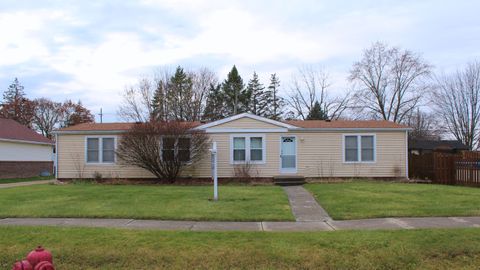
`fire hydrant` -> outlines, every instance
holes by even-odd
[[[18,261],[14,264],[12,269],[15,270],[33,270],[33,268],[31,264],[30,264],[28,260],[21,260],[23,261]]]
[[[14,264],[12,269],[15,270],[55,270],[52,259],[52,253],[40,246],[38,246],[35,250],[31,251],[27,256],[26,260],[21,261]]]

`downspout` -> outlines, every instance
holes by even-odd
[[[55,167],[55,179],[58,179],[58,150],[59,152],[58,143],[58,133],[55,133],[55,165],[54,163]]]
[[[408,130],[406,130],[405,133],[405,142],[406,146],[405,153],[405,161],[406,159],[405,165],[406,179],[409,180],[409,169],[408,167],[409,163],[408,146]]]

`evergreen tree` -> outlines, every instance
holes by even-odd
[[[250,98],[249,94],[246,90],[244,86],[243,80],[239,74],[237,69],[235,65],[234,65],[231,71],[228,73],[227,78],[222,85],[222,90],[225,100],[225,104],[227,113],[226,117],[227,116],[235,115],[239,113],[245,112],[248,110],[248,106]]]
[[[259,80],[258,75],[254,71],[253,77],[249,82],[246,89],[247,95],[250,95],[249,110],[250,113],[261,116],[264,116],[266,106],[268,105],[264,98],[266,98],[263,84],[261,84]]]
[[[208,121],[213,121],[221,119],[226,117],[224,97],[222,91],[220,83],[215,86],[211,83],[210,87],[205,108],[202,119]]]
[[[166,113],[166,104],[165,100],[166,90],[165,83],[161,80],[157,82],[157,87],[154,93],[152,100],[152,105],[151,103],[152,111],[151,120],[158,121],[165,121],[167,120]]]
[[[34,102],[25,97],[24,88],[16,77],[13,82],[3,94],[3,101],[0,105],[0,117],[12,119],[18,122],[23,125],[30,127],[32,126],[33,119],[34,115]]]
[[[310,111],[306,119],[307,120],[327,120],[328,118],[328,116],[324,109],[323,109],[318,101],[316,101]]]
[[[275,120],[280,120],[282,117],[285,104],[284,100],[279,94],[280,81],[275,73],[271,75],[270,83],[265,93],[265,97],[263,100],[264,103],[266,103],[265,112],[263,116]]]
[[[178,66],[174,75],[172,76],[168,85],[168,90],[166,96],[169,107],[168,113],[171,120],[189,121],[193,121],[192,116],[192,99],[193,95],[192,86],[192,80],[190,76],[179,66]]]

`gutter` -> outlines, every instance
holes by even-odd
[[[360,131],[409,131],[413,129],[411,128],[301,128],[297,129],[289,129],[289,131],[296,132],[323,132],[342,131],[355,131],[353,132]]]
[[[272,129],[271,133],[272,132],[306,132],[304,133],[310,132],[314,133],[323,132],[346,131],[358,132],[361,131],[369,131],[367,132],[376,131],[396,131],[401,132],[411,131],[413,128],[302,128],[298,128],[290,129]],[[83,131],[67,130],[65,131],[59,130],[52,132],[56,135],[60,134],[81,135],[89,135],[93,134],[97,135],[108,134],[121,134],[126,132],[129,130],[93,130]],[[260,131],[265,132],[266,129],[259,129],[257,132],[251,129],[241,128],[236,129],[234,128],[230,128],[226,129],[219,129],[217,130],[213,129],[209,129],[207,133],[230,133],[255,132],[259,133]],[[197,128],[193,128],[194,130]]]
[[[6,139],[0,138],[0,141],[10,142],[17,143],[37,144],[38,145],[48,145],[53,146],[55,143],[40,142],[36,141],[21,140],[11,139]]]
[[[74,135],[76,134],[80,135],[84,134],[88,135],[89,134],[119,134],[127,132],[129,130],[100,130],[102,131],[94,130],[83,131],[67,130],[64,131],[59,130],[52,132],[52,133],[56,135],[61,134],[70,134]]]

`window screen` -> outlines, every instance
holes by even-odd
[[[99,162],[99,139],[97,138],[87,138],[87,162]]]
[[[263,142],[262,137],[251,137],[250,140],[250,160],[253,161],[262,161],[263,159]]]
[[[349,162],[353,162],[358,161],[358,137],[356,136],[345,136],[345,161]]]
[[[246,159],[246,150],[245,148],[246,146],[244,137],[235,137],[233,140],[233,160],[236,161],[245,161]]]
[[[102,162],[108,163],[112,163],[115,162],[115,153],[114,138],[102,138]]]

